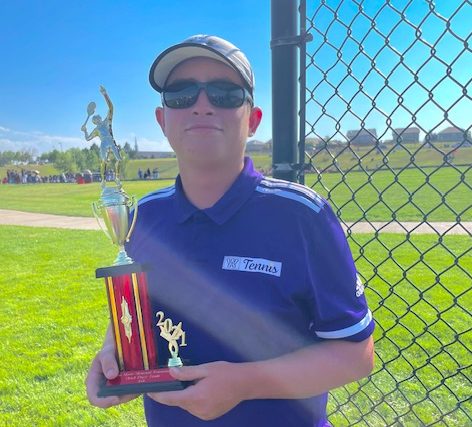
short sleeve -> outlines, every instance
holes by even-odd
[[[311,233],[309,241],[310,250],[306,251],[308,269],[307,278],[313,295],[311,328],[316,339],[341,339],[351,341],[362,341],[372,334],[374,327],[374,323],[371,312],[368,307],[364,293],[364,289],[357,272],[350,249],[341,226],[328,203],[325,203],[319,212],[315,214],[309,226]]]

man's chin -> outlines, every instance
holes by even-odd
[[[227,165],[232,162],[232,158],[226,153],[222,153],[217,150],[194,150],[186,153],[187,164],[199,167],[208,168],[220,168]]]
[[[197,157],[219,157],[224,155],[225,145],[225,141],[220,138],[195,138],[185,144],[184,148],[186,153],[190,154]]]

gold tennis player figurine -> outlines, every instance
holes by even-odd
[[[115,183],[121,188],[120,175],[120,163],[122,159],[120,148],[116,143],[113,136],[112,126],[113,112],[113,105],[104,87],[100,85],[100,92],[104,97],[109,109],[106,118],[102,120],[101,116],[97,114],[93,116],[92,121],[95,127],[89,135],[86,127],[88,120],[95,112],[96,105],[94,102],[90,102],[87,108],[87,117],[81,128],[85,135],[85,139],[89,141],[96,137],[99,137],[101,141],[100,148],[100,158],[101,162],[100,167],[102,189],[106,183],[106,176],[109,166],[112,162],[114,163]]]
[[[122,159],[120,148],[115,142],[112,131],[113,105],[104,87],[100,85],[100,91],[108,106],[108,114],[103,121],[100,115],[94,115],[92,121],[96,126],[89,135],[86,125],[89,119],[95,112],[96,106],[95,102],[89,102],[87,109],[87,117],[81,128],[85,135],[85,139],[89,141],[97,136],[101,139],[100,150],[101,195],[99,200],[92,203],[93,212],[100,226],[113,243],[119,247],[119,253],[113,265],[123,265],[132,264],[133,260],[127,255],[124,246],[133,231],[137,216],[137,199],[133,196],[129,197],[123,189],[120,178],[120,163]],[[114,182],[107,185],[107,172],[112,164],[114,168]],[[134,212],[131,221],[130,212]]]

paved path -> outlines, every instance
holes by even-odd
[[[451,222],[438,222],[430,223],[404,222],[400,223],[396,222],[389,223],[381,222],[359,222],[355,223],[348,223],[349,230],[353,233],[373,233],[377,231],[384,233],[401,233],[405,234],[409,232],[412,234],[446,234],[472,235],[472,222],[463,222],[459,223]],[[55,215],[38,213],[32,213],[0,209],[0,224],[13,225],[35,226],[61,228],[92,230],[98,230],[99,227],[95,218],[85,217],[76,217]]]
[[[390,223],[380,222],[358,222],[356,223],[348,223],[347,225],[352,233],[373,233],[376,231],[383,233],[396,233],[405,234],[408,232],[411,234],[439,234],[472,235],[472,222],[463,222],[459,223],[453,222],[437,222],[429,223],[407,222],[394,222]],[[346,227],[343,227],[346,231]]]
[[[96,230],[100,228],[95,218],[85,217],[78,217],[54,215],[50,214],[36,213],[0,209],[0,224],[9,225],[19,225],[44,227],[61,228],[91,230]]]

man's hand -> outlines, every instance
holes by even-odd
[[[148,393],[149,397],[162,404],[173,406],[178,406],[195,416],[203,420],[211,420],[220,417],[234,407],[244,399],[243,392],[243,382],[245,378],[240,371],[241,364],[237,364],[225,362],[215,362],[194,366],[186,366],[179,368],[173,368],[169,371],[174,378],[183,381],[194,381],[194,384],[181,391],[177,391],[154,393]]]
[[[102,408],[106,408],[128,402],[129,401],[135,399],[139,395],[108,396],[110,397],[101,398],[97,396],[100,384],[104,376],[108,379],[112,379],[118,376],[119,371],[117,363],[115,358],[113,345],[103,348],[96,356],[93,361],[86,380],[87,397],[92,405]]]
[[[84,125],[81,127],[81,131],[86,132],[87,130],[86,125]]]
[[[99,89],[102,95],[105,95],[106,93],[106,89],[101,85],[100,84]]]

